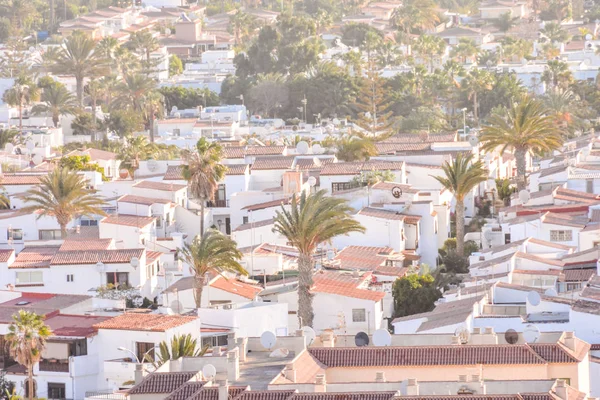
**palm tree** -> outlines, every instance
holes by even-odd
[[[166,362],[170,360],[176,360],[183,357],[201,357],[206,354],[209,347],[208,345],[203,347],[198,345],[198,340],[190,334],[174,335],[169,343],[165,341],[160,342],[159,345],[158,360],[149,360],[150,362],[154,362],[156,367],[158,367]]]
[[[67,225],[70,221],[79,216],[85,216],[92,217],[98,215],[106,215],[102,207],[108,205],[101,196],[97,195],[95,190],[88,189],[86,180],[83,176],[64,168],[55,168],[50,174],[41,177],[39,185],[30,189],[18,197],[23,201],[31,204],[21,208],[24,213],[37,213],[38,218],[46,216],[55,217],[61,229],[61,237],[66,239],[67,231]]]
[[[196,145],[196,149],[192,150],[187,149],[182,151],[182,157],[186,164],[183,167],[183,176],[188,182],[189,189],[192,195],[200,201],[201,212],[200,235],[203,235],[204,229],[204,210],[206,201],[214,201],[219,182],[223,180],[227,168],[221,162],[223,155],[223,151],[221,146],[215,142],[209,142],[204,138],[200,138]]]
[[[55,74],[61,74],[74,75],[76,82],[76,91],[79,104],[83,106],[83,82],[85,78],[100,75],[107,70],[107,62],[101,53],[95,51],[95,41],[84,34],[80,32],[75,32],[65,40],[59,51],[50,56],[49,63],[50,71]]]
[[[329,197],[324,189],[308,196],[304,191],[299,198],[294,194],[292,198],[289,211],[282,205],[281,211],[276,212],[274,231],[285,237],[290,244],[298,249],[299,254],[298,265],[299,275],[298,298],[298,314],[300,326],[313,326],[313,312],[311,288],[313,284],[313,255],[318,246],[340,235],[347,235],[352,232],[365,232],[365,228],[351,216],[353,210],[344,199]]]
[[[571,72],[567,63],[562,61],[555,60],[548,61],[545,69],[542,75],[542,81],[552,86],[552,88],[561,88],[566,89],[573,80],[574,80],[572,72]]]
[[[485,182],[488,178],[488,171],[484,168],[484,164],[481,160],[473,162],[473,154],[464,155],[463,153],[458,153],[456,157],[450,162],[446,161],[442,167],[445,176],[433,176],[445,189],[450,191],[454,196],[456,201],[455,210],[457,249],[457,253],[460,255],[464,254],[464,236],[465,218],[464,213],[465,207],[464,203],[465,197],[473,191],[481,182]]]
[[[24,21],[33,14],[37,14],[36,8],[34,7],[34,3],[29,0],[9,0],[5,2],[0,7],[3,11],[3,15],[9,16],[11,23],[16,29],[21,29],[25,26]]]
[[[346,162],[353,161],[367,161],[370,157],[378,154],[377,149],[372,139],[364,137],[354,136],[349,137],[347,136],[336,141],[336,149],[337,147],[336,157],[341,160]]]
[[[468,99],[473,101],[473,114],[476,124],[479,125],[479,121],[478,108],[479,110],[478,95],[491,89],[494,82],[494,76],[488,71],[476,68],[471,70],[461,82],[461,88],[467,92]]]
[[[458,44],[453,48],[451,52],[451,56],[456,59],[457,58],[463,62],[463,64],[466,64],[468,59],[475,60],[479,52],[479,48],[473,40],[466,38],[461,38]]]
[[[385,41],[377,47],[376,51],[377,55],[377,60],[378,64],[382,67],[391,66],[395,66],[399,64],[402,59],[403,54],[393,42],[389,41]]]
[[[500,146],[502,154],[509,148],[514,152],[517,168],[517,187],[519,191],[527,188],[526,167],[526,157],[528,153],[539,154],[552,151],[561,147],[563,140],[561,133],[554,120],[554,116],[550,114],[542,102],[529,96],[523,96],[507,110],[500,113],[493,113],[489,119],[489,124],[483,127],[480,138],[483,151],[492,151]]]
[[[183,260],[190,266],[194,273],[194,295],[195,303],[197,308],[201,308],[201,298],[205,282],[212,274],[222,274],[226,272],[244,275],[248,275],[248,272],[243,268],[239,262],[242,258],[242,254],[237,248],[237,243],[216,229],[209,229],[201,236],[196,236],[190,245],[186,243],[181,251]]]
[[[118,159],[122,161],[121,165],[126,169],[127,169],[131,177],[134,178],[134,173],[139,167],[140,161],[149,159],[153,157],[157,154],[157,148],[153,143],[149,143],[145,136],[137,136],[135,137],[128,137],[126,144],[121,150],[117,156]]]
[[[150,68],[150,61],[151,53],[155,51],[161,47],[157,40],[155,36],[149,31],[142,31],[131,35],[130,39],[127,43],[128,47],[135,52],[144,56],[146,65],[146,68]]]
[[[549,90],[543,98],[544,105],[546,106],[548,112],[555,117],[555,121],[558,125],[567,127],[574,118],[577,119],[573,112],[578,108],[573,106],[580,99],[570,90]]]
[[[153,90],[147,94],[145,99],[146,113],[146,121],[148,121],[149,134],[151,143],[154,143],[154,125],[155,119],[157,114],[161,114],[163,110],[164,106],[164,97],[159,91]]]
[[[34,395],[33,366],[40,361],[43,352],[46,347],[46,342],[49,337],[53,335],[51,330],[44,322],[43,317],[32,312],[19,310],[17,314],[13,315],[13,323],[8,327],[9,332],[5,337],[7,348],[10,354],[18,363],[26,368],[28,373],[28,399],[32,400]]]
[[[543,29],[542,28],[541,33],[547,37],[551,42],[556,42],[561,43],[569,41],[570,36],[568,32],[562,29],[561,25],[556,22],[546,22]],[[584,37],[585,40],[585,34]]]
[[[253,16],[246,13],[240,10],[239,9],[236,13],[230,16],[229,27],[230,33],[233,33],[235,40],[235,47],[242,43],[242,39],[246,37],[252,29],[254,25],[255,20]]]
[[[110,36],[106,36],[97,43],[95,51],[101,55],[104,59],[111,60],[115,57],[115,51],[119,48],[119,44],[118,40]]]
[[[505,33],[509,31],[511,29],[517,24],[518,18],[514,17],[513,17],[511,12],[506,12],[496,19],[493,23],[501,32]]]
[[[121,82],[119,80],[116,75],[108,75],[98,80],[104,103],[108,109],[112,109],[111,108],[113,97],[113,93],[116,93],[119,86]]]
[[[156,88],[156,81],[146,75],[140,74],[130,74],[125,76],[123,82],[117,86],[118,95],[114,102],[113,106],[120,108],[130,108],[135,111],[142,112],[145,106],[144,101],[146,96]]]
[[[43,90],[41,97],[42,104],[37,104],[32,109],[32,113],[37,114],[47,112],[51,113],[54,127],[58,127],[59,121],[61,115],[74,115],[78,107],[77,99],[68,91],[64,85],[58,84],[49,86]]]
[[[94,124],[96,124],[96,110],[98,101],[104,93],[104,89],[102,84],[99,80],[91,79],[84,89],[90,100],[91,106],[91,112]]]
[[[437,4],[432,0],[408,0],[403,2],[402,6],[395,9],[391,19],[394,26],[406,33],[413,33],[416,29],[421,31],[434,28],[441,21],[437,12]]]
[[[23,107],[39,99],[39,90],[35,83],[29,78],[24,76],[20,76],[15,81],[14,85],[3,93],[3,99],[5,103],[18,107],[19,115],[19,131],[22,132],[22,111]]]
[[[429,35],[420,35],[414,45],[414,49],[427,64],[428,64],[429,72],[433,72],[433,61],[443,55],[446,48],[446,42],[441,38],[437,36]]]

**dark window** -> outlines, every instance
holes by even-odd
[[[8,232],[8,237],[9,239],[18,240],[23,240],[23,233],[22,229],[9,229]]]
[[[96,220],[83,220],[83,218],[80,222],[80,225],[83,226],[98,226],[98,221]]]
[[[59,230],[40,230],[39,233],[39,239],[42,240],[54,240],[61,239],[61,231]]]
[[[65,384],[63,383],[48,383],[48,399],[65,399],[66,395]]]
[[[247,224],[249,222],[249,218],[248,216],[244,216],[243,219],[243,224]]]
[[[225,230],[227,235],[230,235],[231,233],[231,220],[228,216],[226,219],[225,217]]]
[[[505,234],[505,244],[507,244],[511,243],[511,237],[510,233],[506,233],[508,234]]]
[[[154,343],[142,342],[136,342],[136,354],[140,362],[148,362],[144,360],[154,360],[154,347],[155,347]]]
[[[67,282],[74,282],[74,274],[67,274]]]
[[[70,343],[70,349],[69,347],[70,356],[83,356],[88,354],[87,351],[87,340],[85,339],[82,339],[78,340],[73,341],[75,342]]]
[[[128,277],[128,273],[124,272],[110,272],[106,274],[107,278],[106,282],[113,285],[118,286],[124,285],[127,286],[129,285]]]
[[[335,193],[335,192],[348,190],[363,186],[366,186],[360,182],[352,181],[348,182],[342,182],[332,183],[332,192]]]

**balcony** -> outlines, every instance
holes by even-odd
[[[52,359],[42,359],[39,363],[39,370],[45,372],[60,372],[69,373],[69,360],[67,359],[62,360]]]
[[[225,208],[229,207],[229,200],[217,200],[213,201],[208,201],[207,203],[207,207],[210,208]]]

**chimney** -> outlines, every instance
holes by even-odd
[[[135,365],[134,380],[136,385],[140,383],[143,380],[144,376],[143,369],[143,365],[139,363]]]
[[[567,331],[563,333],[562,337],[562,341],[564,345],[565,346],[569,349],[574,352],[576,351],[576,347],[577,341],[572,331]]]
[[[283,372],[286,379],[290,380],[290,381],[295,383],[296,381],[296,371],[294,368],[293,362],[289,364],[287,364],[286,367]]]
[[[458,378],[458,382],[467,382],[467,375],[459,375]]]
[[[376,371],[376,376],[375,381],[378,383],[382,383],[386,382],[385,375],[386,374],[382,371],[378,371],[377,373]]]
[[[225,380],[221,380],[217,381],[218,389],[218,400],[229,400],[229,393],[228,395],[229,388],[228,379],[223,379]]]
[[[494,334],[494,330],[493,327],[485,327],[484,330],[484,334],[488,335],[489,334]]]
[[[321,335],[321,339],[323,347],[334,347],[335,345],[334,335],[332,331],[324,331]]]
[[[452,344],[454,345],[458,345],[462,344],[460,342],[460,338],[457,336],[452,336]]]
[[[322,393],[326,392],[326,375],[324,374],[317,374],[315,380],[315,384],[314,391],[318,393]]]
[[[475,328],[473,328],[473,334],[476,335],[481,334],[481,328],[477,327]]]
[[[556,395],[557,396],[561,399],[563,400],[567,400],[567,386],[565,380],[561,379],[557,379],[554,386],[553,390]]]
[[[409,378],[407,384],[406,391],[406,395],[419,395],[419,387],[417,379],[411,378]]]

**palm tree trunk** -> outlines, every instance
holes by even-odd
[[[200,231],[200,237],[202,237],[204,233],[204,224],[205,208],[204,199],[201,199],[200,209],[201,211]]]
[[[150,106],[150,122],[149,127],[150,133],[149,131],[150,141],[152,143],[154,143],[155,138],[154,137],[154,107],[152,106]]]
[[[313,299],[313,295],[310,291],[313,284],[313,263],[311,254],[300,253],[298,264],[299,272],[298,279],[299,277],[298,296],[298,314],[300,326],[313,326],[313,317],[314,317],[312,301]]]
[[[22,119],[22,110],[23,106],[22,101],[20,98],[19,105],[19,130],[21,135],[22,133],[22,126],[23,128]]]
[[[29,365],[28,368],[28,399],[31,400],[33,399],[33,392],[34,388],[33,377],[33,365]]]
[[[474,92],[473,95],[473,103],[474,117],[475,123],[478,127],[479,126],[478,111],[478,105],[477,96],[477,92]]]
[[[519,191],[527,189],[526,166],[526,159],[527,151],[523,149],[517,149],[515,152],[515,158],[517,170],[517,188]]]
[[[83,107],[83,77],[79,78],[80,77],[76,77],[76,92],[78,101],[81,107],[82,105]]]
[[[66,239],[67,237],[67,230],[66,225],[60,224],[61,235],[61,239]]]
[[[201,306],[201,301],[204,283],[204,276],[197,274],[195,275],[194,276],[194,299],[196,307],[196,308],[200,308]]]
[[[464,200],[457,199],[456,203],[455,212],[456,233],[457,245],[457,251],[458,255],[462,257],[464,254],[464,235],[465,223],[464,208],[465,208],[464,204]]]

